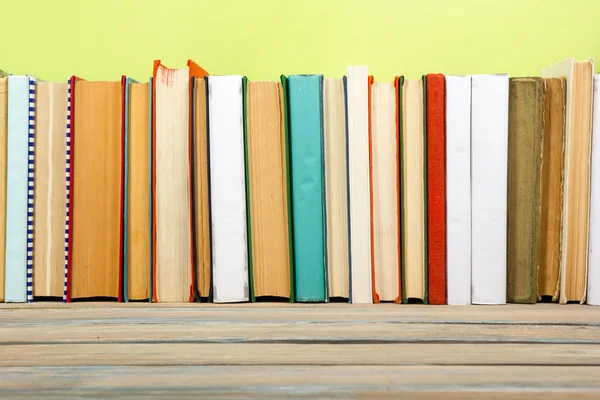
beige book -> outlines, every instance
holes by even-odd
[[[7,124],[8,102],[8,77],[0,77],[0,301],[4,301],[5,295],[5,261],[6,239],[6,203],[7,171],[7,140],[8,128]]]
[[[206,87],[204,79],[195,80],[194,91],[194,150],[195,158],[194,162],[195,214],[196,270],[196,286],[200,297],[207,298],[210,294],[211,266],[210,219],[209,201],[208,154],[206,109]]]
[[[285,114],[281,82],[262,82],[247,82],[247,154],[250,226],[251,230],[249,237],[252,251],[252,268],[254,297],[269,296],[290,298],[291,269],[289,232],[288,225],[287,168],[285,125]]]
[[[154,82],[156,95],[155,116],[156,125],[155,136],[155,209],[154,217],[156,225],[156,294],[159,302],[188,302],[191,296],[192,280],[191,231],[191,196],[189,150],[190,143],[189,118],[190,109],[189,82],[189,68],[169,69],[160,65],[157,70]]]
[[[73,224],[71,298],[110,297],[117,298],[119,294],[120,254],[121,180],[122,133],[121,129],[122,99],[121,82],[92,82],[77,80],[74,87],[73,178],[72,194],[73,198]]]
[[[38,82],[36,86],[36,98],[35,127],[36,131],[35,150],[35,201],[34,212],[35,216],[34,225],[34,265],[33,269],[34,285],[34,296],[47,297],[62,297],[64,288],[64,250],[65,204],[66,197],[65,184],[65,164],[66,150],[65,131],[67,119],[68,91],[68,83]]]
[[[372,230],[374,277],[375,281],[374,290],[375,301],[400,301],[399,275],[400,269],[399,250],[399,209],[397,180],[398,166],[398,150],[396,119],[396,90],[393,83],[372,83],[371,88],[371,143],[372,147],[371,160],[372,218]]]
[[[129,300],[141,300],[149,298],[150,274],[150,254],[151,238],[150,215],[150,88],[148,83],[130,83],[129,112],[129,150],[128,159],[129,163],[128,198],[128,210],[127,261],[128,285],[126,289]]]
[[[551,66],[543,71],[543,77],[565,77],[567,82],[566,129],[564,176],[563,212],[562,231],[563,236],[561,258],[560,303],[566,303],[570,301],[585,303],[587,286],[588,241],[589,219],[591,144],[593,93],[593,59],[582,62],[575,62],[572,58]]]
[[[423,105],[424,97],[422,80],[404,80],[402,91],[402,178],[403,182],[402,191],[402,232],[403,242],[402,246],[403,258],[403,296],[405,300],[412,299],[425,300],[425,262],[425,210],[424,159],[424,138]]]
[[[559,285],[562,235],[561,233],[562,215],[565,125],[566,87],[565,77],[559,78],[544,78],[543,123],[544,129],[542,143],[541,202],[540,238],[538,261],[538,298],[551,297],[552,302],[558,301],[559,295]]]
[[[327,215],[327,243],[328,293],[330,298],[340,297],[349,298],[349,260],[348,237],[348,212],[346,140],[346,124],[344,84],[342,79],[324,79],[323,107],[324,111],[325,182],[325,188]]]

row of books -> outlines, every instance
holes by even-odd
[[[32,76],[0,76],[0,281],[0,300],[14,303],[49,298],[75,299],[100,298],[170,302],[209,301],[222,303],[282,299],[299,302],[324,302],[342,298],[354,303],[383,302],[441,304],[475,304],[534,303],[540,300],[600,304],[600,144],[600,104],[600,75],[593,75],[593,62],[569,59],[544,69],[541,77],[509,78],[507,74],[460,76],[429,74],[419,79],[395,78],[393,82],[378,82],[363,65],[348,67],[344,78],[325,78],[321,75],[282,75],[281,80],[252,82],[243,76],[213,76],[190,60],[185,68],[169,69],[156,60],[149,82],[137,82],[127,76],[115,82],[93,82],[74,76],[66,82],[44,82]]]

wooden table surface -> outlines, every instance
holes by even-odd
[[[550,304],[464,307],[384,304],[364,306],[337,303],[320,305],[272,303],[222,305],[209,304],[87,303],[61,303],[39,302],[31,304],[0,304],[0,398],[200,398],[334,398],[471,398],[502,399],[520,397],[535,399],[579,399],[600,398],[600,307]]]

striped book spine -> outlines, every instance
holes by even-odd
[[[34,175],[35,141],[35,91],[36,77],[29,77],[29,104],[28,127],[28,182],[27,231],[27,302],[33,302],[33,261],[34,241],[33,237],[34,233]]]
[[[69,258],[69,249],[70,215],[70,204],[71,182],[71,119],[73,84],[74,80],[69,78],[68,85],[67,115],[66,130],[66,166],[65,170],[66,186],[66,211],[64,245],[65,255],[65,272],[64,279],[63,302],[68,302]]]

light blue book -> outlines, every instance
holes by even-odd
[[[6,251],[5,302],[25,302],[27,298],[28,264],[27,260],[28,252],[28,188],[29,140],[28,136],[29,128],[30,77],[26,76],[8,76],[8,123],[7,156]]]
[[[293,75],[288,77],[288,95],[291,167],[292,219],[293,229],[295,294],[297,302],[321,302],[327,300],[327,283],[325,213],[323,169],[323,112],[322,97],[323,75]]]

